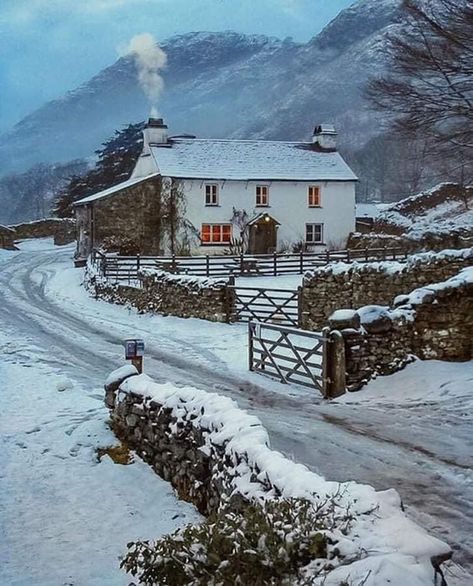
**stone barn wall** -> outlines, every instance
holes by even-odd
[[[14,230],[5,226],[0,225],[0,248],[11,249],[15,249],[15,242],[16,234]]]
[[[337,309],[354,309],[367,305],[391,305],[396,296],[431,283],[443,281],[457,274],[462,268],[473,265],[473,248],[459,250],[449,250],[438,253],[423,253],[409,257],[405,262],[388,261],[365,263],[333,263],[325,267],[306,273],[303,280],[302,303],[301,311],[303,328],[318,331],[325,326],[330,315]]]
[[[150,255],[160,254],[161,214],[161,177],[154,177],[127,188],[108,197],[77,206],[76,215],[78,226],[78,242],[76,256],[85,259],[92,252],[92,248],[98,248],[105,244],[109,250],[118,250],[124,246],[131,249],[129,255],[138,253]]]

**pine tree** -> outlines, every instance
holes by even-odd
[[[142,150],[142,131],[144,127],[144,122],[135,124],[131,124],[119,131],[115,131],[114,135],[103,144],[101,149],[96,151],[97,162],[94,168],[83,177],[73,176],[67,185],[60,193],[55,204],[55,213],[60,217],[73,217],[73,203],[82,198],[113,186],[128,179]]]

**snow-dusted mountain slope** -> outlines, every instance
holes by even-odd
[[[246,36],[231,32],[215,33],[191,33],[168,39],[163,45],[168,57],[168,66],[164,74],[166,87],[160,107],[173,132],[191,132],[203,137],[251,137],[299,139],[307,138],[315,122],[333,120],[341,130],[343,142],[352,146],[363,143],[378,130],[372,115],[364,110],[364,101],[360,93],[368,75],[384,69],[385,59],[379,48],[385,44],[387,32],[400,21],[399,0],[360,0],[343,11],[318,35],[306,44],[260,36]],[[144,119],[147,115],[148,105],[137,83],[136,72],[130,59],[123,58],[102,71],[87,83],[33,112],[0,138],[0,172],[23,169],[39,161],[64,161],[91,155],[101,142],[122,125]]]
[[[389,233],[401,234],[413,240],[421,241],[428,237],[445,238],[450,238],[456,234],[465,238],[473,236],[473,188],[461,189],[457,184],[449,183],[444,183],[415,196],[409,197],[389,206],[381,212],[376,222],[377,227]]]

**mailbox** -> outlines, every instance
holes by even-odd
[[[125,341],[125,356],[126,360],[131,360],[133,365],[137,368],[140,373],[142,372],[142,367],[145,345],[143,339],[129,339]]]

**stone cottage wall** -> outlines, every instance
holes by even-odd
[[[228,280],[181,275],[175,275],[161,271],[146,270],[141,274],[142,288],[110,283],[98,274],[93,265],[89,264],[86,274],[86,285],[96,296],[118,304],[128,304],[134,306],[141,312],[152,312],[186,318],[198,318],[216,322],[228,322],[228,314],[233,304],[230,296],[233,292],[227,288]]]
[[[390,305],[396,296],[431,283],[443,281],[457,274],[462,268],[473,265],[473,248],[459,250],[449,250],[438,253],[424,253],[409,257],[406,262],[389,261],[365,263],[336,263],[306,273],[304,277],[301,306],[302,324],[303,329],[318,331],[325,326],[330,315],[337,309],[355,309],[369,304]]]
[[[346,375],[347,389],[358,390],[376,374],[390,374],[398,370],[416,357],[423,359],[432,359],[456,361],[473,359],[473,268],[464,270],[458,275],[444,282],[415,290],[409,295],[399,296],[395,301],[392,308],[377,306],[366,306],[356,310],[340,310],[333,313],[329,321],[330,327],[340,330],[345,341]]]
[[[157,177],[140,183],[110,197],[94,202],[92,215],[93,219],[93,246],[98,247],[106,239],[119,239],[131,241],[142,254],[156,255],[160,253],[161,211],[160,197],[161,179]]]

